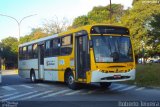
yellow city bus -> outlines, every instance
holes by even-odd
[[[105,87],[105,88],[110,86],[112,82],[116,82],[130,80],[135,80],[135,61],[134,54],[129,32],[129,29],[121,26],[105,25],[98,24],[96,25],[89,25],[85,26],[65,32],[46,37],[26,43],[19,45],[19,75],[24,78],[30,78],[32,82],[36,82],[38,80],[66,82],[69,88],[73,89],[77,89],[79,83],[100,83],[100,86]]]

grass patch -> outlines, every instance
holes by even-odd
[[[140,86],[155,87],[160,87],[160,64],[147,64],[141,65],[143,64],[138,64],[136,68],[136,79],[133,81],[127,81],[126,83],[139,85]]]

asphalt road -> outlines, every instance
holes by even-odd
[[[132,104],[133,107],[141,106],[145,107],[145,104],[152,104],[147,102],[151,101],[153,105],[153,103],[158,104],[156,107],[160,107],[160,93],[160,89],[149,88],[145,87],[139,87],[134,85],[130,85],[117,83],[113,83],[108,89],[104,89],[100,88],[98,84],[86,85],[82,85],[82,88],[78,90],[72,90],[67,87],[64,83],[55,82],[51,82],[35,83],[37,84],[32,83],[28,80],[20,78],[17,74],[11,74],[10,76],[9,72],[7,75],[3,75],[2,79],[2,83],[0,89],[0,98],[2,102],[2,107],[7,107],[3,105],[11,104],[10,103],[19,107],[23,106],[28,107],[51,107],[62,106],[69,107],[67,106],[85,107],[89,107],[87,106],[94,107],[99,107],[104,106],[104,107],[108,106],[112,107],[112,106],[116,107],[117,106],[121,107],[122,106],[126,106],[123,104]]]

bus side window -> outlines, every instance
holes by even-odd
[[[32,57],[32,45],[29,45],[28,48],[28,59],[31,59]]]
[[[33,52],[32,53],[32,58],[38,58],[38,55],[37,44],[33,44],[32,47]]]
[[[50,40],[48,40],[47,42],[46,40],[45,47],[45,56],[48,57],[50,56]]]
[[[27,59],[27,47],[25,47],[27,46],[23,47],[23,59]]]
[[[52,49],[51,50],[52,56],[59,56],[60,54],[60,38],[56,38],[52,40]]]
[[[72,35],[68,35],[64,37],[63,36],[61,40],[62,44],[61,42],[62,45],[61,48],[61,55],[67,55],[71,54],[72,50]]]
[[[20,47],[19,50],[19,59],[22,60],[23,58],[23,54],[22,56],[23,52],[22,47]]]

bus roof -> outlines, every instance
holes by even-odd
[[[85,30],[88,31],[89,34],[91,27],[96,26],[105,26],[118,27],[127,28],[122,26],[117,26],[109,24],[94,24],[92,25],[88,25],[76,28],[74,28],[70,30],[57,34],[56,34],[42,38],[35,40],[25,43],[19,45],[19,47],[20,47],[33,44],[36,43],[42,42],[43,41],[48,40],[52,38],[64,35],[67,35],[68,34],[77,32],[81,30]]]
[[[77,32],[81,30],[87,30],[88,32],[89,33],[90,33],[90,29],[94,26],[104,26],[117,27],[127,28],[128,29],[127,27],[114,25],[110,24],[94,24],[90,25],[87,25],[75,28],[72,29],[58,34],[60,36],[68,34]]]
[[[54,35],[49,36],[35,40],[21,44],[20,43],[19,47],[27,46],[25,45],[30,45],[36,43],[42,42],[43,41],[48,40],[55,37],[58,37],[58,34],[54,34]]]

